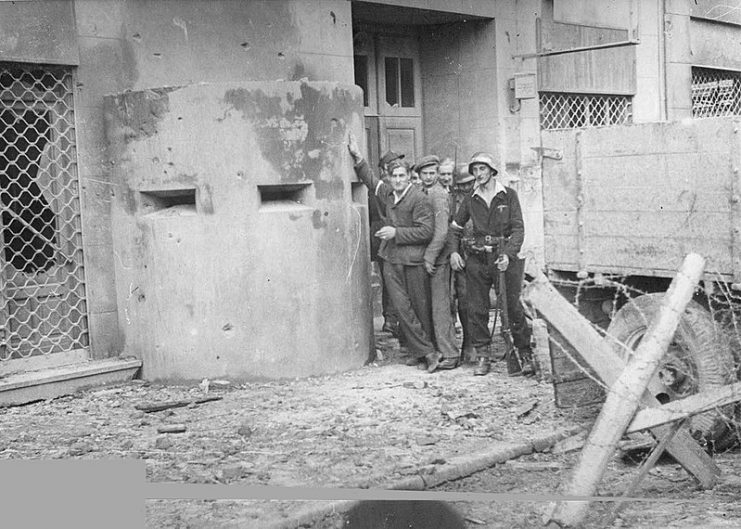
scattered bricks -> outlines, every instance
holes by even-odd
[[[168,425],[163,425],[157,428],[157,433],[182,433],[186,432],[186,428],[185,424],[166,424]]]
[[[156,439],[154,446],[156,449],[163,450],[168,450],[174,446],[174,442],[169,437],[161,436]]]

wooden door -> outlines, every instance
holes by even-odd
[[[377,163],[378,157],[390,149],[405,154],[407,160],[412,162],[421,156],[423,151],[422,128],[421,80],[419,58],[418,41],[416,37],[405,37],[366,33],[355,36],[355,82],[365,90],[366,138],[368,142],[368,155],[374,167]]]

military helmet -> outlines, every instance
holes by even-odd
[[[498,171],[495,166],[494,158],[491,154],[484,152],[476,152],[472,157],[469,163],[468,167],[469,173],[473,174],[473,164],[477,163],[481,163],[486,165],[492,169],[493,175],[497,175]]]

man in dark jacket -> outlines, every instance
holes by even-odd
[[[377,231],[386,224],[386,213],[380,205],[375,195],[375,189],[368,189],[368,199],[370,234],[370,246],[371,260],[377,263],[380,277],[381,291],[382,312],[384,319],[382,331],[387,332],[400,339],[398,316],[396,311],[391,302],[385,282],[383,280],[383,265],[384,261],[378,257],[378,252],[381,240],[373,235]],[[403,159],[406,155],[397,153],[393,151],[387,151],[381,158],[379,162],[379,170],[380,180],[386,181],[388,176],[387,171],[387,167],[390,162],[397,159]]]
[[[490,369],[491,356],[488,324],[489,316],[489,291],[492,285],[499,291],[497,277],[500,271],[504,271],[507,294],[505,302],[509,313],[511,335],[524,363],[520,374],[532,374],[530,343],[530,332],[519,300],[524,276],[524,260],[518,257],[524,238],[524,224],[520,205],[516,192],[510,188],[506,188],[495,178],[498,173],[492,156],[487,153],[475,153],[469,164],[469,171],[476,179],[474,190],[470,195],[465,196],[456,214],[451,227],[456,236],[451,237],[451,267],[455,270],[466,270],[469,321],[473,344],[478,358],[474,375],[486,375]],[[470,218],[473,226],[473,242],[465,262],[460,253],[460,235]],[[492,252],[498,257],[494,266],[492,266]]]
[[[434,372],[440,362],[440,354],[436,351],[432,341],[433,332],[431,312],[429,276],[424,266],[424,255],[426,247],[433,235],[434,223],[432,208],[426,195],[410,182],[410,169],[404,160],[393,160],[389,165],[389,183],[381,181],[374,175],[360,153],[354,136],[350,135],[348,141],[348,149],[354,160],[356,174],[368,188],[374,190],[380,206],[386,211],[387,224],[374,233],[381,241],[378,255],[384,261],[383,274],[393,305],[397,310],[402,332],[411,355],[408,365],[426,364],[428,372]]]

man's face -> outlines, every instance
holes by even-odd
[[[486,164],[482,163],[474,163],[472,167],[472,173],[476,180],[476,184],[480,186],[485,186],[492,179],[493,173],[492,169]]]
[[[397,192],[402,192],[408,185],[410,181],[410,175],[404,167],[395,167],[391,173],[389,177],[390,184],[393,190]]]
[[[421,185],[421,179],[419,175],[416,171],[411,170],[410,175],[410,181],[415,185]]]
[[[424,167],[420,169],[420,177],[422,184],[426,187],[430,187],[434,185],[437,181],[438,177],[438,165],[430,165]]]
[[[439,167],[439,180],[442,185],[446,187],[450,187],[452,183],[453,179],[453,166],[448,165],[444,165]]]

